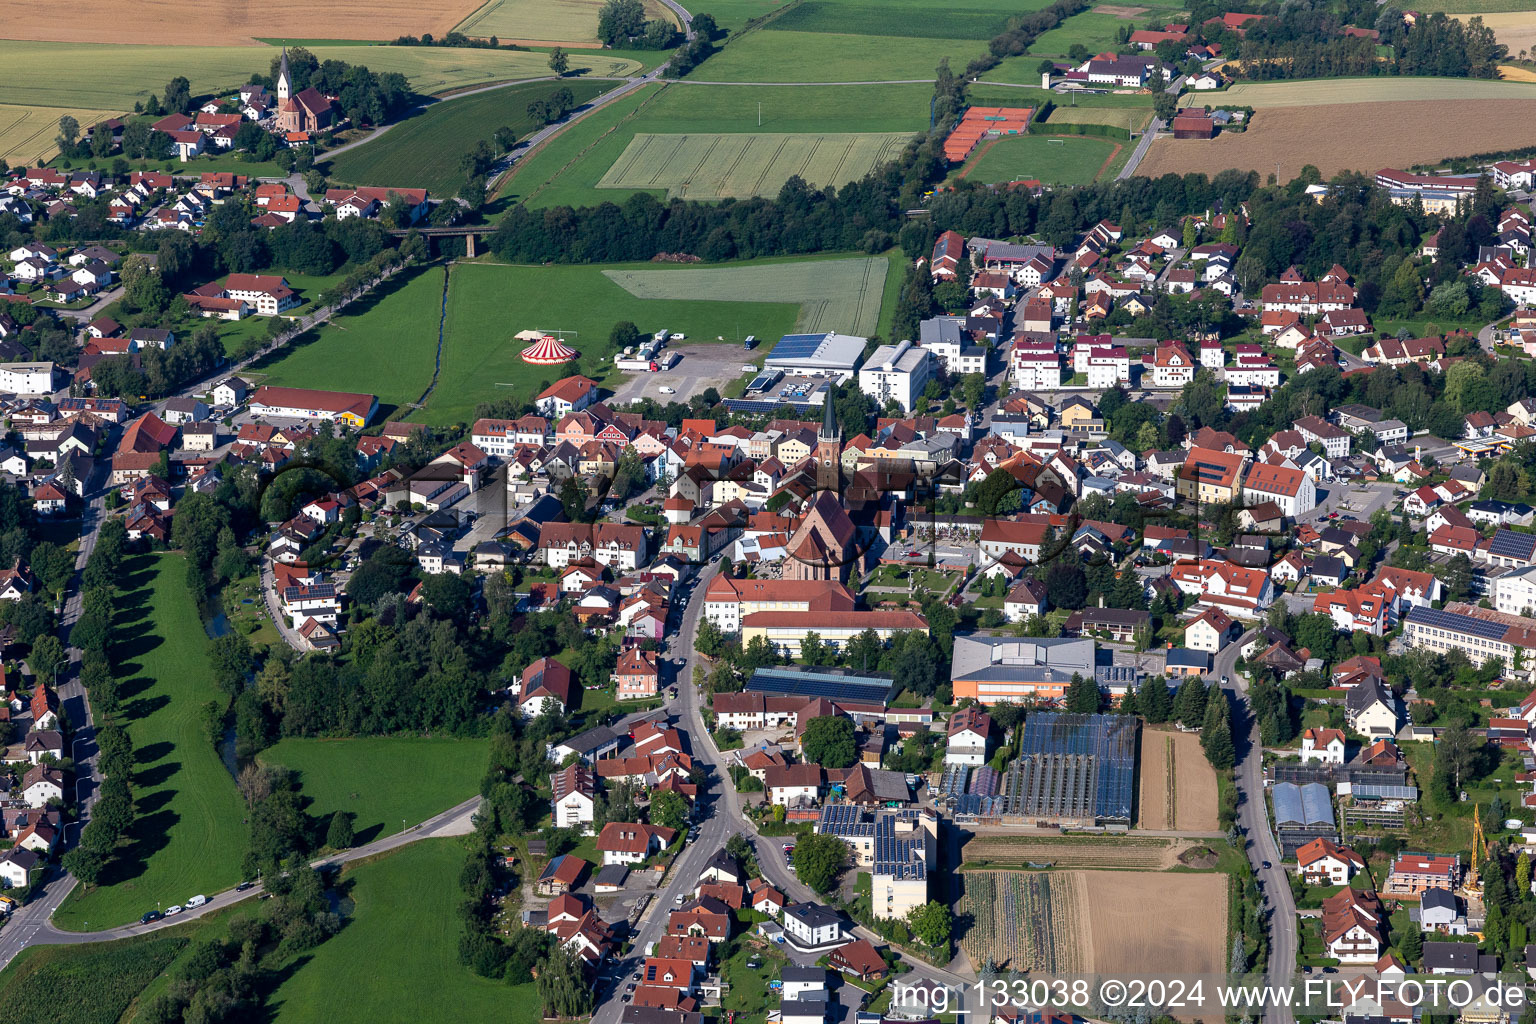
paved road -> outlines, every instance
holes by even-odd
[[[99,298],[89,306],[78,310],[53,309],[58,316],[73,319],[87,323],[98,316],[104,308],[122,298],[125,288],[120,285],[100,294]]]
[[[1253,636],[1251,631],[1216,655],[1214,673],[1217,679],[1225,677],[1238,709],[1238,718],[1250,725],[1245,734],[1236,736],[1239,759],[1235,775],[1240,798],[1238,823],[1250,845],[1247,851],[1264,898],[1270,939],[1266,984],[1276,988],[1290,985],[1294,977],[1297,952],[1296,909],[1278,847],[1269,828],[1265,806],[1261,745],[1257,721],[1251,713],[1247,700],[1248,679],[1237,672],[1235,665],[1240,649]],[[1289,1007],[1269,1007],[1264,1014],[1265,1024],[1293,1024],[1294,1016]]]

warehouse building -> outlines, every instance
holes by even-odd
[[[782,337],[765,360],[763,371],[778,370],[787,375],[800,375],[809,376],[819,374],[833,378],[838,385],[852,379],[867,342],[866,338],[829,332],[820,334],[787,335]]]

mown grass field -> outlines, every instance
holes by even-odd
[[[59,131],[59,121],[64,115],[73,116],[83,129],[113,115],[108,111],[92,109],[46,108],[5,105],[0,107],[0,158],[12,166],[25,166],[45,163],[59,153],[55,140]]]
[[[700,341],[749,332],[771,340],[791,331],[799,314],[799,303],[787,301],[713,301],[696,297],[672,300],[639,299],[603,274],[597,266],[514,266],[487,264],[460,264],[451,271],[442,365],[439,381],[426,407],[409,418],[439,425],[468,422],[478,403],[501,397],[531,397],[543,383],[554,381],[556,368],[532,366],[520,359],[525,344],[513,338],[522,329],[575,331],[566,340],[579,351],[581,372],[598,379],[616,376],[607,339],[616,321],[630,320],[646,333],[666,328]],[[651,263],[610,269],[653,269]]]
[[[1082,45],[1096,53],[1104,49],[1115,49],[1118,44],[1117,37],[1119,30],[1128,25],[1134,29],[1152,15],[1145,15],[1140,18],[1127,18],[1115,13],[1104,13],[1094,8],[1066,19],[1060,26],[1041,34],[1029,48],[1029,54],[1037,56],[1065,57],[1073,45]]]
[[[167,81],[179,74],[189,78],[193,95],[230,90],[247,81],[252,72],[267,73],[279,49],[269,46],[130,46],[8,41],[4,44],[5,74],[0,77],[0,104],[124,111],[162,91]],[[316,46],[311,49],[320,60],[337,59],[366,66],[375,71],[397,71],[407,76],[415,92],[437,94],[485,83],[548,76],[547,54],[537,52],[427,47],[363,46]],[[637,61],[606,53],[589,55],[572,54],[572,68],[587,67],[592,75],[624,75],[641,67]]]
[[[264,384],[360,391],[379,396],[382,416],[388,416],[393,409],[418,400],[431,381],[436,355],[444,269],[434,267],[394,278],[379,291],[349,307],[347,312],[305,335],[280,352],[251,366],[251,373]]]
[[[1115,150],[1116,142],[1105,138],[1084,136],[1056,137],[1028,135],[1000,139],[973,159],[966,174],[966,179],[982,183],[998,183],[1019,180],[1037,179],[1046,184],[1081,184],[1093,181]]]
[[[1348,78],[1274,82],[1238,82],[1224,92],[1214,94],[1212,102],[1256,108],[1385,102],[1446,100],[1536,99],[1536,84],[1460,78]]]
[[[665,189],[669,197],[707,200],[777,195],[789,177],[798,176],[814,187],[841,186],[894,159],[911,138],[908,134],[811,134],[790,135],[733,133],[679,135],[636,134],[620,157],[597,184],[600,189]]]
[[[402,821],[411,827],[476,795],[486,767],[487,741],[468,739],[380,736],[338,739],[287,738],[261,752],[259,761],[268,765],[279,765],[299,772],[308,814],[324,818],[340,810],[354,813],[355,846],[401,831]]]
[[[1005,30],[1008,16],[1031,9],[1031,4],[1009,5],[980,3],[943,7],[942,16],[933,17],[931,9],[924,17],[913,17],[914,5],[897,0],[892,3],[873,3],[866,0],[807,0],[771,22],[771,30],[861,35],[876,31],[882,35],[907,38],[936,38],[986,41]]]
[[[503,191],[507,195],[527,197],[532,206],[587,205],[605,201],[620,202],[638,190],[663,195],[663,189],[598,190],[598,184],[638,134],[757,133],[793,134],[918,132],[927,128],[930,87],[923,85],[807,87],[673,84],[639,91],[644,95],[626,96],[582,119],[529,160],[520,161]]]
[[[778,30],[777,20],[768,27],[732,41],[695,73],[707,81],[734,82],[804,82],[823,83],[933,80],[940,60],[947,57],[957,74],[973,58],[985,52],[984,40],[869,34],[851,34]]]
[[[533,985],[511,986],[502,981],[480,978],[458,963],[457,952],[462,925],[456,909],[461,899],[458,879],[466,857],[463,845],[454,839],[428,839],[347,869],[342,880],[350,883],[354,910],[342,931],[307,955],[268,999],[269,1018],[276,1024],[378,1024],[385,1021],[438,1021],[448,1019],[537,1024],[541,1006]]]
[[[1058,107],[1052,110],[1046,120],[1046,125],[1073,124],[1101,124],[1138,131],[1145,127],[1152,115],[1153,109],[1149,106],[1140,108],[1128,107],[1115,108],[1109,107]]]
[[[884,256],[806,261],[789,261],[738,266],[662,269],[606,270],[603,274],[637,297],[655,300],[681,300],[700,295],[710,295],[721,301],[795,302],[802,307],[795,326],[801,332],[835,331],[868,336],[876,329],[889,262]]]
[[[602,0],[490,0],[457,26],[458,31],[477,37],[495,36],[502,42],[518,41],[577,42],[597,45],[597,22]],[[677,24],[676,16],[658,0],[645,0],[647,18],[662,18]]]
[[[541,81],[499,88],[437,103],[362,145],[346,151],[326,163],[323,168],[333,179],[355,185],[426,188],[439,197],[452,196],[465,184],[459,161],[481,141],[489,141],[497,128],[508,126],[521,138],[544,126],[528,117],[527,105],[567,87],[579,103],[585,103],[614,84],[609,82],[575,80],[569,82]]]
[[[102,884],[87,891],[77,888],[53,916],[55,925],[76,931],[127,924],[149,909],[179,903],[196,894],[213,894],[238,882],[247,840],[245,809],[232,780],[203,729],[200,710],[206,702],[222,698],[214,686],[207,654],[208,639],[185,581],[185,558],[164,552],[129,562],[130,582],[118,602],[114,654],[119,667],[127,728],[135,749],[136,769],[132,782],[136,816],[129,835],[102,876]]]

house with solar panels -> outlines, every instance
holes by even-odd
[[[1480,665],[1495,657],[1501,658],[1506,666],[1512,666],[1517,649],[1527,657],[1536,650],[1536,624],[1518,616],[1487,609],[1478,609],[1468,605],[1453,605],[1445,609],[1413,606],[1404,618],[1403,640],[1409,647],[1444,652],[1460,650],[1475,664]]]
[[[1285,782],[1274,785],[1271,789],[1275,832],[1282,849],[1282,857],[1293,857],[1298,849],[1320,837],[1336,843],[1339,839],[1336,826],[1331,793],[1326,785],[1316,782],[1301,784]]]
[[[784,335],[768,355],[763,366],[764,371],[778,370],[786,375],[825,376],[841,384],[853,378],[868,339],[834,332],[816,334]]]
[[[876,916],[904,920],[911,909],[924,905],[929,899],[929,874],[937,863],[938,817],[930,811],[914,809],[875,809],[849,804],[834,804],[822,807],[815,831],[819,834],[835,836],[848,844],[853,863],[871,873],[871,908]]]
[[[1103,827],[1116,831],[1130,828],[1134,798],[1138,719],[1132,716],[1043,712],[1030,715],[1025,721],[1019,757],[1008,767],[999,812],[1003,821],[1039,827]]]

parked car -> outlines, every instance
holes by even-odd
[[[164,916],[157,910],[149,910],[141,918],[141,924],[147,924],[160,919]]]
[[[172,905],[165,910],[164,916],[168,917],[180,914],[185,909],[180,905]]]
[[[192,897],[187,900],[186,907],[189,909],[200,907],[204,905],[208,902],[208,896],[200,894]]]
[[[240,892],[248,891],[250,889],[256,884],[254,881],[244,881],[235,886],[235,891]]]

